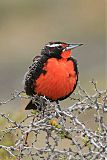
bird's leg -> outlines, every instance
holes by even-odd
[[[56,112],[56,116],[57,118],[61,117],[60,113],[61,109],[60,106],[59,101],[56,101],[57,106],[56,104],[55,108]]]
[[[40,97],[41,101],[41,110],[44,118],[45,111],[46,109],[46,99],[45,101],[44,97]]]
[[[59,111],[61,111],[60,104],[58,100],[56,102],[57,104],[57,108],[58,106]]]
[[[63,125],[65,120],[63,115],[61,111],[61,107],[60,106],[59,101],[55,102],[57,103],[56,116],[57,117],[59,122],[58,122],[62,127]]]
[[[53,127],[54,126],[58,125],[57,121],[58,119],[59,122],[59,118],[61,118],[60,112],[61,110],[60,106],[59,101],[56,101],[55,108],[55,113],[54,111],[55,117],[56,118],[52,118],[50,121],[50,123]],[[57,120],[56,120],[56,119],[57,119]]]

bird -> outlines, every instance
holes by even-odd
[[[40,54],[34,57],[33,62],[29,67],[28,70],[25,75],[24,84],[24,88],[27,95],[33,97],[36,95],[40,96],[44,96],[48,99],[53,102],[54,101],[58,103],[59,103],[59,101],[63,100],[70,96],[74,91],[77,85],[78,79],[78,74],[79,74],[78,70],[78,66],[77,61],[72,55],[72,50],[77,47],[83,45],[82,43],[77,44],[73,43],[69,43],[57,41],[55,42],[52,41],[52,42],[47,43],[42,49]],[[32,99],[31,99],[27,106],[26,106],[25,110],[36,109],[37,109],[37,107]]]

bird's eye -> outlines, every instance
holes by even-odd
[[[62,49],[61,48],[63,47],[59,45],[58,48]]]
[[[64,48],[64,47],[60,45],[61,46],[56,47],[60,50],[63,50]]]

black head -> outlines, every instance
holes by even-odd
[[[63,55],[64,52],[65,54],[69,51],[70,53],[71,49],[72,49],[77,47],[83,44],[71,44],[63,42],[48,42],[50,43],[46,44],[44,48],[42,49],[41,54],[43,55],[47,55],[48,57],[52,57],[59,58],[59,60],[62,56],[60,55]]]

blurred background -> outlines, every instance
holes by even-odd
[[[32,63],[32,60],[35,55],[40,53],[41,49],[47,42],[52,41],[62,41],[76,43],[82,43],[85,45],[74,50],[73,51],[73,56],[77,59],[79,68],[79,79],[83,88],[87,89],[91,88],[89,82],[93,78],[97,80],[99,88],[103,90],[106,86],[106,54],[105,39],[106,41],[105,33],[106,25],[105,14],[105,10],[106,4],[105,0],[56,0],[7,0],[0,0],[0,101],[4,100],[9,98],[10,94],[14,92],[14,90],[23,90],[23,79],[24,75],[27,70],[28,66]],[[10,105],[1,106],[0,110],[10,110],[14,108],[19,110],[21,109],[24,113],[25,104],[22,104],[18,101],[15,106],[13,101]]]

